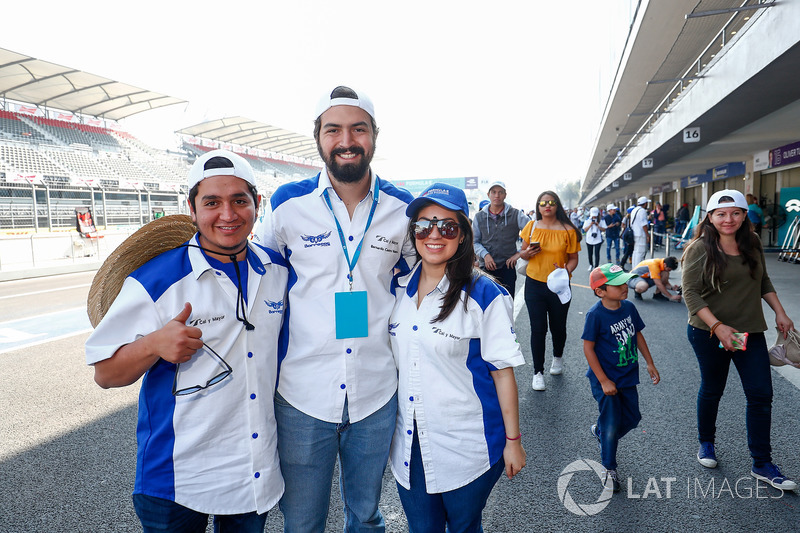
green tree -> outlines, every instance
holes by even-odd
[[[575,207],[580,195],[580,179],[576,179],[571,181],[563,181],[558,183],[555,189],[561,200],[565,208],[570,208]]]

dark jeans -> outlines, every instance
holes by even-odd
[[[701,374],[701,381],[697,402],[698,437],[700,442],[715,442],[716,423],[719,404],[725,388],[731,361],[734,363],[740,378],[746,398],[746,423],[749,449],[755,467],[759,467],[771,460],[770,432],[771,426],[771,406],[773,393],[768,352],[764,333],[749,333],[746,351],[738,351],[729,352],[719,347],[719,341],[715,335],[710,338],[707,331],[688,325],[687,331],[688,339],[694,350],[698,361]]]
[[[489,270],[483,267],[483,270],[495,278],[510,294],[512,298],[515,296],[515,287],[517,276],[516,268],[508,268],[503,262],[503,266],[494,270]]]
[[[549,320],[549,327],[553,342],[553,356],[562,357],[567,336],[566,322],[571,301],[563,305],[560,301],[558,295],[549,290],[546,283],[538,281],[526,276],[525,287],[525,300],[530,320],[531,334],[531,347],[534,369],[535,373],[544,372],[545,346]]]
[[[408,523],[409,533],[479,533],[483,531],[481,525],[482,513],[492,489],[506,468],[502,457],[483,474],[466,485],[448,492],[427,494],[425,476],[418,436],[415,425],[412,447],[410,470],[410,491],[397,483],[398,492]]]
[[[133,500],[135,511],[142,524],[144,533],[168,532],[173,533],[205,533],[209,515],[195,511],[168,500],[142,494],[133,494]],[[267,513],[259,514],[253,512],[235,515],[214,515],[214,533],[259,533],[263,532],[267,517]]]
[[[632,244],[624,244],[624,252],[622,257],[619,262],[619,265],[625,269],[629,260],[632,256],[634,245]],[[631,266],[635,268],[635,265]]]
[[[620,259],[620,241],[619,237],[607,237],[606,241],[607,243],[607,262],[612,263],[611,254],[612,248],[616,248],[616,259],[613,263],[618,263]]]
[[[590,381],[593,396],[598,403],[599,415],[597,420],[598,432],[601,442],[601,463],[607,469],[617,470],[617,462],[616,458],[619,440],[630,431],[638,426],[641,416],[639,406],[637,386],[619,387],[616,395],[605,395],[599,381],[592,377]]]
[[[587,244],[587,251],[589,266],[595,267],[599,266],[600,255],[600,251],[602,246],[602,242],[596,244]]]
[[[654,244],[659,245],[663,245],[663,236],[666,232],[666,221],[656,221],[655,225],[654,223],[655,240]]]

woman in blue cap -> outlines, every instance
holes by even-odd
[[[436,182],[408,205],[406,213],[410,217],[409,234],[416,245],[418,263],[410,273],[394,280],[392,288],[396,299],[389,326],[392,349],[398,369],[398,415],[391,451],[391,466],[411,532],[481,532],[481,515],[490,492],[504,470],[510,479],[526,464],[519,427],[518,396],[513,367],[525,364],[513,328],[513,302],[508,292],[488,276],[474,268],[475,255],[467,200],[462,189]]]

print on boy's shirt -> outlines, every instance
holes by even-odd
[[[638,361],[638,353],[635,342],[636,336],[636,332],[630,315],[611,325],[610,329],[617,341],[617,353],[619,357],[616,367],[624,367],[630,364]]]

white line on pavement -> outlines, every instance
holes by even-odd
[[[4,354],[9,352],[23,349],[67,338],[86,333],[94,331],[90,328],[58,336],[45,339],[27,344],[17,345],[4,350],[0,350],[0,354]]]
[[[22,297],[26,297],[39,294],[54,292],[64,290],[68,290],[87,287],[91,286],[91,284],[84,284],[80,285],[77,285],[57,288],[45,290],[10,295],[4,296],[0,296],[0,300],[4,299]]]

